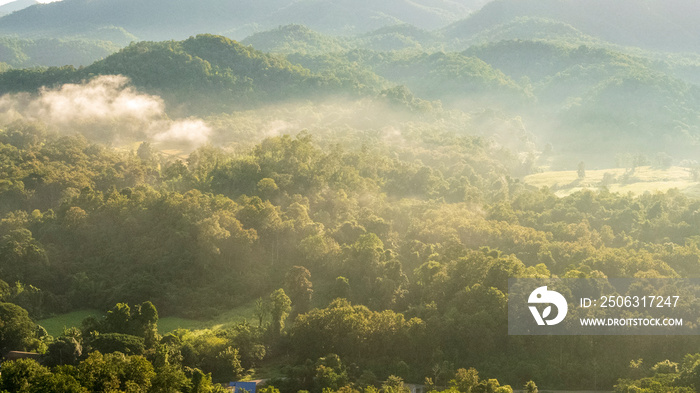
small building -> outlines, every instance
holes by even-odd
[[[265,380],[252,380],[254,381],[238,382],[230,382],[227,389],[233,393],[256,393],[257,385],[264,384]]]
[[[27,352],[17,351],[10,351],[5,357],[6,362],[7,361],[11,361],[21,359],[32,359],[38,361],[40,360],[42,355],[38,353]]]

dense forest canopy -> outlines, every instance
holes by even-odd
[[[221,392],[230,381],[265,379],[262,393],[407,393],[411,382],[435,393],[503,393],[549,389],[630,392],[691,392],[700,389],[697,336],[508,336],[508,278],[697,277],[700,273],[700,182],[700,55],[694,38],[700,9],[693,1],[447,1],[169,1],[64,0],[25,8],[0,18],[0,280],[0,361],[11,351],[36,351],[40,358],[5,361],[0,366],[0,392]],[[697,321],[693,305],[678,309],[687,320]]]

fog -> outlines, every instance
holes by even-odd
[[[8,94],[0,97],[0,123],[4,125],[19,120],[43,122],[50,130],[64,134],[80,133],[92,139],[117,145],[142,140],[149,140],[166,147],[176,146],[189,151],[207,142],[212,129],[200,118],[170,119],[166,113],[166,105],[160,97],[142,93],[129,85],[129,79],[119,75],[97,76],[83,84],[66,84],[54,89],[43,89],[37,94]]]

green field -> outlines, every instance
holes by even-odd
[[[37,323],[45,328],[49,334],[55,337],[61,335],[64,328],[76,327],[80,327],[82,321],[89,316],[97,316],[101,315],[101,312],[94,310],[81,310],[63,314],[62,314],[49,318],[37,321]]]
[[[254,301],[240,306],[225,312],[210,320],[203,321],[176,317],[166,317],[159,319],[158,326],[160,334],[167,333],[179,328],[194,330],[203,329],[217,329],[229,327],[247,321],[252,324],[258,324],[254,315]]]
[[[205,329],[216,329],[223,328],[238,324],[247,321],[252,324],[256,324],[257,322],[254,316],[254,303],[251,302],[225,312],[210,320],[198,320],[181,318],[172,316],[159,319],[158,326],[160,334],[165,334],[179,328],[194,330]],[[101,312],[94,310],[82,310],[59,315],[38,321],[38,324],[44,327],[50,335],[55,336],[61,335],[65,327],[80,327],[82,320],[90,316],[100,316]]]
[[[557,195],[562,197],[584,189],[590,189],[597,190],[605,187],[612,192],[616,192],[624,194],[630,193],[638,195],[648,192],[664,192],[675,188],[687,195],[700,198],[700,183],[693,180],[692,175],[689,169],[680,167],[671,167],[667,169],[662,169],[645,166],[638,167],[633,171],[621,168],[594,170],[586,170],[586,177],[580,180],[576,171],[551,171],[529,175],[524,178],[525,183],[539,188],[548,187]]]

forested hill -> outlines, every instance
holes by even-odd
[[[700,103],[700,90],[691,74],[680,73],[678,59],[668,55],[663,62],[650,57],[627,54],[621,51],[586,45],[568,45],[565,41],[551,42],[515,40],[504,41],[471,47],[462,54],[480,58],[512,79],[529,81],[538,100],[537,107],[530,113],[532,120],[538,117],[541,123],[556,119],[557,126],[545,131],[548,139],[558,145],[576,146],[578,150],[601,151],[596,138],[604,138],[609,142],[606,152],[630,149],[665,149],[679,153],[692,154],[700,129],[700,114],[696,109]]]
[[[39,4],[39,2],[35,0],[16,0],[0,6],[0,16],[12,13],[13,12],[29,7],[33,5]]]
[[[317,1],[301,0],[293,3],[271,18],[272,25],[294,23],[301,23],[321,31],[339,34],[368,32],[385,26],[401,23],[407,23],[428,29],[436,29],[466,16],[480,8],[488,0],[387,0],[383,1],[365,0],[327,0]]]
[[[618,153],[641,152],[650,155],[665,151],[682,159],[691,159],[700,138],[700,115],[699,60],[691,55],[665,55],[595,43],[595,39],[559,24],[552,24],[539,20],[520,20],[511,27],[554,29],[564,34],[547,39],[485,41],[460,52],[424,51],[418,41],[436,42],[435,34],[405,25],[382,29],[353,39],[341,39],[316,32],[306,27],[293,25],[254,35],[245,41],[278,53],[268,54],[221,36],[199,35],[183,41],[139,42],[85,68],[12,69],[0,74],[0,92],[34,92],[43,87],[57,87],[65,83],[79,83],[100,75],[125,75],[140,91],[161,96],[176,115],[206,115],[281,103],[289,100],[318,102],[339,97],[353,99],[377,96],[391,89],[409,109],[427,108],[420,100],[434,101],[436,107],[471,112],[494,109],[522,116],[534,134],[550,143],[568,159],[568,152],[579,156],[565,165],[575,165],[581,160],[596,160],[612,165]],[[362,45],[380,45],[391,40],[413,46],[402,51],[361,50]],[[17,48],[15,58],[21,59],[23,41],[8,40],[8,47]],[[589,141],[591,135],[607,138],[603,147]]]
[[[568,24],[584,33],[613,43],[665,51],[699,51],[700,42],[697,38],[700,34],[700,3],[693,0],[577,0],[494,0],[486,5],[477,13],[444,29],[445,36],[454,39],[462,39],[510,22],[517,18],[524,17],[544,18]]]
[[[486,0],[421,0],[363,1],[263,0],[259,1],[229,0],[107,0],[101,1],[79,0],[66,0],[58,2],[27,8],[0,19],[0,32],[4,34],[16,34],[29,36],[58,35],[82,35],[89,31],[95,32],[104,27],[120,27],[144,40],[182,39],[203,32],[224,34],[241,39],[253,32],[291,23],[303,23],[321,31],[342,34],[356,34],[370,31],[389,24],[410,23],[429,29],[439,28],[466,16],[483,5]]]
[[[289,54],[293,53],[312,54],[325,54],[353,49],[366,49],[378,51],[387,51],[408,49],[427,50],[440,47],[442,38],[437,34],[409,24],[395,24],[383,27],[367,33],[353,36],[335,36],[321,33],[303,25],[293,24],[278,27],[272,30],[256,33],[244,39],[242,43],[249,44],[262,51]]]
[[[62,66],[70,64],[75,66],[88,65],[99,59],[109,56],[119,50],[119,46],[110,41],[77,39],[69,40],[54,38],[21,39],[14,37],[0,37],[0,61],[10,67],[17,68],[24,68],[42,66]]]
[[[90,34],[103,27],[117,26],[137,35],[141,39],[162,39],[185,38],[190,35],[203,32],[221,32],[238,25],[251,24],[256,20],[289,4],[288,0],[247,1],[205,0],[193,2],[186,0],[124,0],[91,1],[87,0],[67,0],[26,8],[0,19],[0,31],[6,34],[16,34],[33,36],[54,34],[63,35],[80,35],[86,33]]]
[[[184,41],[142,42],[133,44],[115,54],[84,68],[65,67],[61,68],[12,70],[0,74],[0,89],[5,92],[34,91],[43,86],[57,86],[63,83],[79,82],[97,75],[123,75],[129,78],[134,85],[150,93],[161,95],[170,104],[185,105],[189,108],[188,113],[205,111],[218,112],[233,108],[246,108],[261,103],[278,102],[287,99],[309,99],[336,94],[355,96],[370,92],[377,93],[382,83],[361,84],[331,75],[323,76],[291,63],[281,57],[266,54],[221,36],[200,35]]]
[[[345,51],[353,47],[344,39],[322,34],[303,25],[293,24],[291,25],[281,26],[275,29],[254,34],[240,42],[246,45],[251,45],[261,51],[279,53],[306,53],[319,54]]]

